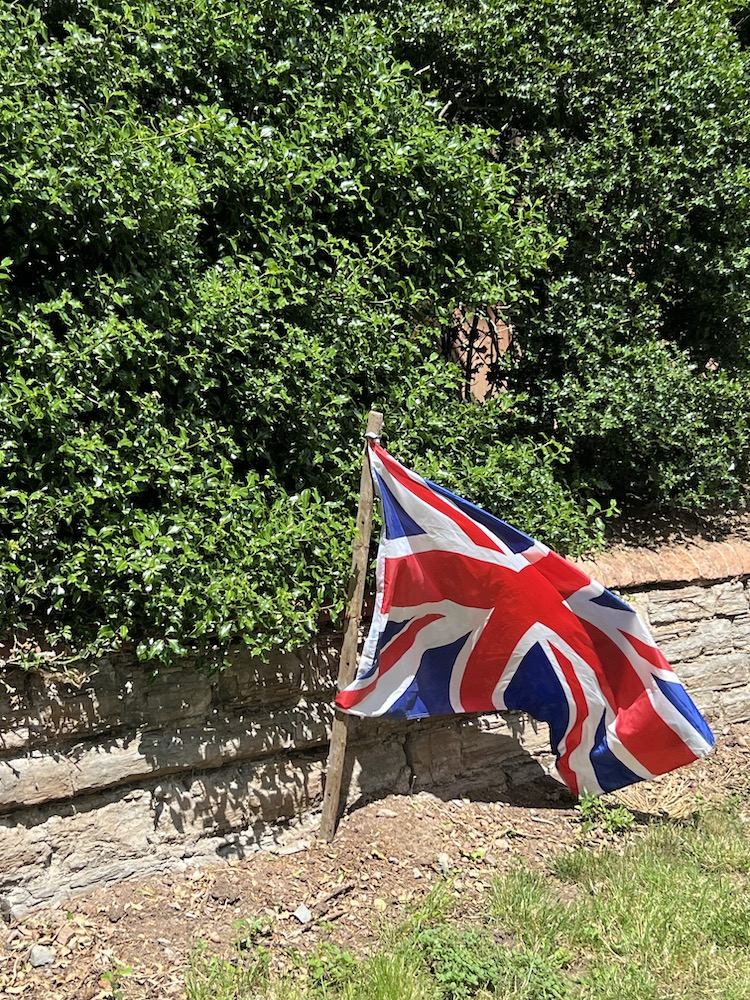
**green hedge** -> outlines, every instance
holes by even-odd
[[[302,641],[315,629],[321,608],[339,610],[346,588],[363,418],[372,405],[382,408],[396,455],[566,551],[579,552],[602,538],[601,511],[611,500],[690,506],[740,502],[748,474],[748,212],[746,62],[724,4],[442,2],[321,6],[308,0],[100,2],[59,1],[0,9],[0,228],[0,366],[0,627],[7,637],[26,629],[72,648],[94,651],[132,641],[144,658],[217,652],[238,635],[257,653]],[[522,350],[505,395],[482,407],[459,402],[460,372],[438,354],[439,333],[455,306],[501,303],[517,324]]]
[[[177,655],[196,647],[209,652],[238,634],[258,653],[307,638],[324,607],[340,608],[346,590],[363,417],[372,403],[384,407],[392,433],[401,420],[417,428],[450,405],[455,421],[444,443],[449,450],[476,425],[473,414],[454,405],[458,373],[438,358],[439,326],[459,299],[522,300],[525,277],[544,267],[555,244],[531,207],[520,203],[517,176],[491,156],[492,137],[481,130],[447,125],[393,53],[375,18],[356,14],[330,18],[305,0],[253,3],[162,1],[148,4],[88,3],[6,8],[0,13],[3,228],[1,446],[2,620],[8,632],[25,626],[80,649],[134,641],[143,657]]]
[[[572,455],[565,477],[629,504],[703,509],[706,504],[745,504],[750,450],[747,424],[750,407],[750,203],[748,59],[741,43],[747,20],[743,7],[723,0],[689,0],[679,4],[638,0],[485,0],[422,0],[388,7],[399,24],[400,54],[424,70],[418,78],[426,90],[437,89],[449,120],[499,130],[505,162],[524,172],[530,198],[539,200],[552,235],[564,240],[565,249],[536,284],[538,307],[515,314],[525,356],[510,385],[525,393],[540,430],[559,439]]]

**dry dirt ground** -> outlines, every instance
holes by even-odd
[[[491,789],[465,797],[445,800],[428,793],[389,797],[363,806],[344,818],[331,845],[316,839],[314,826],[276,853],[258,853],[244,860],[115,885],[84,898],[72,900],[66,909],[41,912],[11,925],[0,925],[0,997],[88,1000],[117,996],[125,999],[184,997],[184,973],[190,952],[202,940],[214,951],[228,953],[237,936],[237,920],[264,921],[273,965],[282,969],[294,952],[304,951],[324,940],[365,950],[376,940],[378,922],[399,919],[440,880],[450,886],[459,915],[471,920],[492,877],[518,862],[541,865],[550,855],[584,842],[594,849],[609,836],[602,832],[584,833],[573,798],[550,778],[497,796]],[[636,786],[619,796],[635,813],[639,830],[659,816],[687,816],[704,802],[747,789],[750,770],[750,726],[736,727],[720,737],[712,757],[657,781]],[[120,967],[131,967],[114,985],[107,975]],[[52,960],[35,968],[29,958]]]

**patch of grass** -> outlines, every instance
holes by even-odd
[[[379,951],[362,964],[360,973],[350,985],[350,992],[343,994],[348,1000],[437,1000],[438,996],[435,985],[417,957],[409,950],[393,952]]]
[[[519,1000],[557,1000],[569,996],[566,982],[548,956],[524,950],[512,950],[497,942],[488,930],[468,928],[457,924],[448,924],[422,931],[417,940],[417,946],[423,955],[440,996],[449,1000],[465,1000],[478,995],[483,991],[497,997]]]
[[[575,808],[579,815],[584,831],[599,830],[608,834],[620,834],[630,831],[635,823],[635,818],[632,812],[623,805],[612,805],[607,803],[600,797],[584,792]]]
[[[707,809],[693,818],[693,823],[696,832],[695,837],[687,837],[683,848],[694,858],[701,871],[734,872],[747,875],[750,871],[750,839],[747,820],[742,816],[743,800],[738,796],[734,796],[718,807]]]
[[[549,957],[555,954],[569,934],[570,926],[570,915],[568,909],[555,892],[554,885],[541,873],[518,867],[493,883],[489,897],[495,920],[525,946]]]
[[[293,993],[289,995],[289,1000],[375,1000],[438,1000],[438,994],[415,950],[406,944],[393,949],[385,945],[369,957],[358,957],[351,951],[323,941],[300,962],[300,974]],[[266,1000],[278,1000],[275,994]]]
[[[487,894],[485,915],[471,923],[459,920],[449,882],[440,883],[401,924],[382,926],[380,945],[366,957],[325,942],[299,960],[296,976],[270,977],[268,955],[258,942],[267,929],[253,924],[240,925],[235,957],[219,958],[200,948],[194,952],[186,979],[187,1000],[447,1000],[723,1000],[746,1000],[750,995],[750,838],[739,800],[718,808],[709,808],[688,822],[655,824],[634,842],[593,850],[584,846],[555,860],[545,872],[518,867],[496,881]]]
[[[254,948],[249,950],[237,948],[237,956],[231,958],[209,953],[206,943],[200,942],[193,951],[185,977],[186,1000],[245,1000],[249,997],[257,997],[268,995],[268,952],[264,949]]]
[[[582,981],[601,999],[628,997],[646,1000],[652,997],[729,1000],[750,996],[750,905],[747,862],[750,849],[747,827],[735,811],[723,809],[710,811],[686,825],[667,823],[656,825],[621,853],[610,850],[591,852],[582,848],[557,860],[552,867],[557,876],[576,885],[579,893],[569,908],[564,934],[566,944],[586,964],[587,972]]]

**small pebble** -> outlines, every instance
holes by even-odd
[[[437,858],[437,864],[442,874],[449,874],[451,867],[451,857],[446,853],[440,853]]]
[[[293,914],[294,917],[302,924],[308,924],[312,919],[312,914],[308,907],[304,904],[300,904]]]
[[[54,961],[55,955],[53,950],[45,946],[39,944],[32,946],[29,955],[29,961],[33,968],[38,968],[50,964]]]

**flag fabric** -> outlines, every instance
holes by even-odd
[[[412,718],[467,712],[522,711],[548,724],[559,773],[574,794],[600,794],[664,773],[707,755],[714,742],[711,731],[633,608],[549,548],[458,496],[404,468],[373,441],[368,450],[376,490],[382,502],[383,527],[377,562],[377,592],[373,618],[354,681],[336,696],[336,707],[355,715]]]

